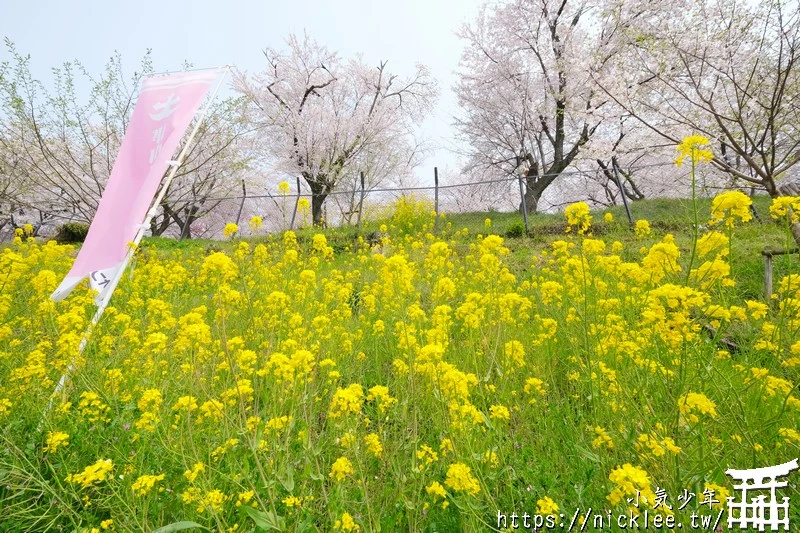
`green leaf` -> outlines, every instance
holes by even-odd
[[[283,472],[278,475],[278,479],[287,492],[291,494],[295,486],[293,468],[291,464],[287,464]]]
[[[153,531],[153,533],[170,533],[190,529],[196,528],[209,529],[195,522],[189,521],[180,521],[159,528]]]
[[[297,533],[303,533],[313,531],[318,531],[314,524],[313,520],[307,519],[299,524],[296,529]]]
[[[279,531],[284,531],[286,527],[285,519],[272,512],[265,512],[257,510],[249,506],[242,506],[241,508],[254,522],[257,528],[264,531],[268,531],[272,530]]]
[[[586,448],[579,446],[575,446],[575,448],[581,456],[595,463],[600,463],[600,456]]]

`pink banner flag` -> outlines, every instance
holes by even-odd
[[[107,289],[120,268],[124,268],[129,242],[133,241],[141,226],[179,142],[220,71],[214,70],[197,73],[189,73],[145,79],[127,131],[86,238],[69,273],[51,296],[54,301],[62,300],[85,278],[89,278],[91,287],[99,292],[97,299],[98,305],[108,296]]]

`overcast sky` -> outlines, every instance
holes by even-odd
[[[388,60],[390,70],[402,74],[411,74],[415,63],[427,64],[440,84],[441,94],[436,112],[423,126],[423,133],[440,147],[417,172],[427,182],[434,165],[456,167],[459,160],[444,147],[450,146],[453,134],[450,124],[457,107],[451,91],[463,44],[455,34],[462,24],[476,15],[483,0],[404,0],[392,2],[372,2],[364,0],[259,2],[255,0],[172,2],[166,0],[102,1],[5,0],[0,12],[0,35],[12,39],[20,53],[30,54],[34,75],[47,83],[51,68],[73,59],[79,59],[90,72],[99,72],[116,49],[121,53],[127,70],[132,73],[147,49],[152,48],[155,70],[173,70],[187,60],[197,67],[221,66],[229,63],[251,72],[263,69],[265,63],[262,51],[268,47],[282,47],[287,34],[304,31],[345,58],[361,53],[367,62],[377,64],[379,60]],[[0,61],[9,58],[4,47],[0,53]]]

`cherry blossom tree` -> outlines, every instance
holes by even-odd
[[[0,236],[5,228],[13,229],[19,225],[15,218],[18,213],[24,213],[26,196],[29,186],[25,173],[20,170],[21,160],[16,154],[15,147],[11,145],[5,137],[0,136]]]
[[[592,140],[581,152],[573,163],[572,168],[583,172],[586,194],[581,200],[588,200],[597,205],[616,205],[622,202],[622,193],[629,202],[655,196],[669,196],[688,193],[685,182],[674,179],[686,173],[677,172],[674,163],[674,145],[655,133],[636,118],[610,101],[604,105],[605,118],[593,135]]]
[[[755,188],[763,189],[773,196],[778,195],[779,180],[800,163],[800,9],[797,0],[766,0],[762,2],[743,2],[736,0],[711,0],[656,3],[640,0],[613,3],[608,10],[617,30],[614,36],[618,51],[610,67],[615,75],[595,79],[604,92],[667,142],[676,144],[687,134],[700,133],[712,140],[715,157],[712,163],[716,168]]]
[[[138,70],[130,78],[126,77],[120,54],[113,56],[101,74],[91,74],[77,61],[53,69],[53,79],[46,84],[33,77],[30,68],[30,57],[19,54],[8,39],[6,46],[10,59],[0,62],[0,187],[8,197],[14,191],[13,202],[0,197],[0,208],[12,207],[25,215],[27,220],[42,225],[70,220],[89,221],[93,218],[134,108],[142,78],[153,72],[150,52],[145,55]],[[189,230],[192,222],[216,206],[209,197],[223,195],[237,187],[250,159],[245,123],[237,122],[241,115],[235,98],[214,105],[161,206],[161,212],[150,226],[155,235],[177,227],[179,232]],[[7,182],[26,186],[2,187]]]
[[[312,216],[314,224],[323,224],[323,205],[326,199],[344,179],[357,180],[365,160],[372,162],[371,168],[376,168],[403,152],[414,149],[413,143],[407,141],[409,133],[431,107],[436,96],[436,88],[427,68],[417,64],[414,74],[406,78],[390,72],[385,61],[374,67],[367,66],[360,57],[346,61],[306,35],[303,39],[293,36],[288,37],[286,50],[269,49],[265,51],[267,67],[263,72],[250,76],[242,72],[235,76],[234,87],[247,97],[252,104],[247,117],[259,130],[263,153],[277,171],[294,176],[301,176],[312,191]],[[410,155],[398,158],[413,163],[416,159]]]
[[[90,220],[97,206],[103,185],[113,164],[113,158],[133,103],[123,80],[118,78],[119,56],[112,59],[105,73],[95,82],[88,105],[79,103],[76,94],[76,70],[81,71],[81,65],[69,63],[53,71],[52,89],[47,90],[43,83],[33,77],[30,70],[30,57],[19,54],[8,39],[5,44],[12,60],[3,62],[0,78],[0,98],[2,113],[0,136],[6,152],[13,154],[15,161],[13,168],[14,178],[28,182],[25,199],[19,199],[19,205],[25,209],[38,211],[40,218],[60,218]],[[142,66],[149,68],[149,55]],[[97,120],[89,120],[96,113],[100,114]],[[111,83],[114,77],[119,83]]]
[[[459,35],[468,42],[462,57],[460,76],[456,91],[463,113],[457,120],[457,126],[470,147],[469,167],[491,169],[495,175],[523,175],[526,187],[524,197],[528,211],[536,211],[543,193],[570,165],[593,136],[603,119],[601,107],[609,98],[600,92],[592,81],[595,76],[602,76],[611,53],[606,45],[610,40],[601,11],[586,1],[558,0],[511,0],[497,4],[487,4],[473,23],[464,27]]]

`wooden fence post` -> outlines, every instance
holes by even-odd
[[[764,276],[764,283],[765,297],[768,302],[771,300],[773,292],[773,256],[796,254],[800,253],[800,248],[796,247],[787,249],[775,249],[767,247],[760,252],[764,258],[764,265],[765,269]]]
[[[772,255],[768,254],[764,254],[765,278],[765,297],[768,303],[770,301],[773,290],[773,282]]]

